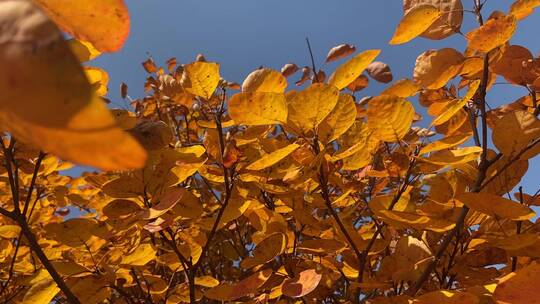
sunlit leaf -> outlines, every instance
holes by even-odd
[[[56,295],[60,290],[57,286],[54,280],[49,276],[49,277],[34,283],[30,288],[25,294],[22,303],[27,304],[49,304],[50,302]]]
[[[393,142],[398,141],[405,136],[410,129],[414,114],[414,108],[407,99],[389,95],[380,95],[369,101],[367,113],[368,119],[368,128],[375,132],[375,136],[384,141]]]
[[[406,13],[418,5],[426,4],[430,4],[438,8],[442,15],[425,31],[420,36],[430,39],[438,40],[446,38],[458,32],[459,32],[463,19],[463,6],[461,0],[403,0],[403,8]]]
[[[287,119],[287,105],[285,97],[283,94],[275,93],[253,92],[244,92],[233,95],[228,102],[229,108],[229,113],[236,123],[247,125],[262,125],[284,123]]]
[[[339,94],[338,90],[333,86],[321,84],[314,84],[304,90],[299,92],[292,91],[287,94],[288,110],[287,126],[296,132],[304,134],[314,130],[330,113],[338,102]]]
[[[431,143],[427,145],[420,150],[419,154],[423,154],[441,150],[454,147],[463,143],[469,139],[473,135],[470,133],[465,133],[463,134],[458,134],[446,137],[439,140]]]
[[[122,257],[122,264],[136,266],[141,266],[145,265],[156,257],[156,250],[149,244],[141,244],[132,252],[127,254]]]
[[[272,69],[266,68],[262,68],[252,72],[247,76],[242,85],[242,92],[259,92],[280,93],[284,93],[287,86],[287,82],[285,77],[279,72]]]
[[[505,16],[501,16],[490,19],[480,27],[466,34],[469,48],[486,53],[507,42],[512,36],[516,28],[516,17],[512,15]]]
[[[530,208],[508,199],[506,199],[496,195],[485,193],[463,193],[456,197],[456,199],[474,210],[495,217],[519,221],[522,220],[527,220],[533,217],[536,214]]]
[[[261,170],[271,166],[275,164],[289,155],[301,146],[298,145],[293,143],[293,144],[288,145],[284,148],[278,149],[268,154],[263,155],[261,158],[250,164],[245,169],[252,170]]]
[[[414,80],[422,87],[430,89],[437,89],[446,85],[448,81],[457,75],[461,69],[464,58],[462,54],[452,48],[445,48],[438,50],[429,50],[421,54],[416,60],[414,71]]]
[[[495,122],[495,126],[493,130],[493,143],[505,156],[510,157],[516,156],[532,142],[540,137],[540,120],[530,113],[526,111],[515,111],[506,114]],[[540,153],[540,145],[535,146],[520,157],[526,159],[534,157],[536,154]]]
[[[538,0],[517,0],[510,6],[510,10],[509,13],[513,15],[519,20],[526,18],[528,16],[533,13],[535,8],[539,6],[540,6],[540,1]]]
[[[425,31],[442,15],[438,8],[432,5],[426,4],[414,6],[411,10],[407,12],[396,29],[395,33],[389,43],[394,45],[408,42],[421,34]]]
[[[184,72],[182,76],[181,83],[184,89],[189,93],[208,99],[213,95],[217,87],[220,78],[219,69],[219,64],[210,62],[194,62],[183,66],[183,70]]]
[[[336,87],[340,90],[344,88],[356,79],[379,54],[381,50],[368,50],[354,56],[354,57],[338,67],[335,71],[330,77],[328,83]]]

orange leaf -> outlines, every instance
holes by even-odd
[[[315,290],[319,283],[322,277],[322,275],[318,273],[313,269],[309,269],[301,272],[291,279],[292,278],[285,279],[282,286],[282,291],[284,295],[294,298],[302,297],[306,295]]]
[[[84,41],[89,41],[99,50],[105,52],[111,52],[118,51],[124,44],[128,36],[130,27],[130,19],[127,8],[123,0],[102,0],[98,1],[76,0],[71,0],[67,2],[64,0],[33,0],[65,31],[75,37]]]

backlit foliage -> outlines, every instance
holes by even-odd
[[[389,44],[407,43],[418,36],[439,40],[460,32],[464,16],[479,24],[461,37],[467,40],[467,49],[431,49],[419,54],[411,78],[394,81],[390,66],[377,60],[382,50],[356,50],[355,45],[343,44],[330,49],[326,61],[343,61],[329,77],[306,57],[309,66],[285,65],[281,71],[260,67],[239,84],[220,77],[220,65],[199,55],[193,63],[181,63],[172,57],[163,68],[150,58],[141,64],[147,73],[145,96],[133,99],[124,83],[120,93],[132,109],[107,110],[108,73],[83,63],[104,53],[119,50],[129,31],[129,16],[123,1],[1,0],[0,5],[0,123],[3,129],[0,177],[0,300],[4,303],[266,303],[370,303],[374,304],[429,303],[540,303],[540,225],[532,206],[540,206],[538,193],[524,193],[520,185],[530,163],[540,151],[540,126],[537,94],[540,90],[540,60],[523,46],[509,44],[520,20],[531,14],[540,1],[517,0],[504,12],[485,12],[481,0],[404,0],[404,16]],[[522,91],[524,97],[507,104],[489,92],[498,76]],[[72,178],[60,173],[73,166],[71,162],[103,169]],[[371,80],[389,84],[377,97],[360,96]],[[415,111],[413,100],[428,110],[425,119]],[[74,37],[67,42],[59,29]]]

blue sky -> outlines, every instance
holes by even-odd
[[[435,41],[419,38],[401,46],[391,46],[387,44],[402,16],[401,0],[233,0],[229,1],[213,0],[127,0],[132,21],[131,33],[123,49],[117,53],[103,55],[89,64],[105,68],[110,74],[109,97],[117,106],[123,104],[119,96],[119,86],[122,81],[129,85],[129,94],[134,98],[143,96],[143,84],[147,75],[140,64],[150,54],[158,64],[162,64],[171,57],[176,57],[180,63],[192,62],[198,53],[204,54],[208,60],[221,63],[221,74],[225,79],[241,83],[247,74],[262,65],[277,69],[286,63],[293,62],[300,66],[309,65],[309,56],[305,41],[306,36],[310,39],[318,68],[322,67],[328,74],[339,64],[322,65],[329,48],[345,42],[355,45],[359,51],[367,49],[380,48],[382,52],[378,59],[387,63],[391,66],[395,79],[411,77],[416,57],[425,50],[432,48],[453,47],[461,51],[465,48],[465,39],[458,35],[442,41]],[[540,49],[540,41],[537,37],[540,23],[540,10],[519,23],[518,31],[510,43],[525,45],[537,56]],[[488,96],[489,103],[493,106],[513,101],[518,97],[525,95],[525,91],[506,85],[497,85]],[[540,156],[530,161],[530,169],[522,184],[527,193],[535,192],[540,184]],[[512,0],[488,0],[484,10],[489,12],[495,9],[507,12]],[[465,21],[461,31],[466,33],[476,25],[473,14],[465,13]],[[371,81],[370,87],[359,95],[377,95],[383,87]],[[466,9],[471,9],[473,0],[462,0]],[[294,82],[300,75],[294,75],[288,82]]]

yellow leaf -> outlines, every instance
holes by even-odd
[[[495,126],[493,129],[492,137],[494,145],[507,157],[512,157],[516,156],[533,141],[540,137],[540,121],[532,114],[526,111],[514,111],[504,115],[503,117],[495,121]],[[533,157],[540,152],[540,145],[537,144],[536,147],[531,148],[520,157],[522,159],[528,159]]]
[[[539,6],[540,6],[540,0],[517,0],[511,5],[510,9],[509,14],[513,15],[519,20],[526,18],[528,16],[533,13],[534,9]]]
[[[414,115],[414,108],[408,100],[396,96],[386,95],[380,95],[370,100],[368,104],[367,114],[368,120],[367,125],[369,129],[373,130],[376,136],[383,141],[392,142],[400,141],[408,132],[411,126]]]
[[[445,137],[437,141],[431,143],[427,145],[420,150],[419,154],[424,154],[445,149],[454,147],[463,143],[471,137],[472,133],[466,133],[462,134],[458,134]]]
[[[416,304],[464,304],[480,304],[479,298],[475,295],[471,293],[465,292],[460,292],[445,290],[439,290],[424,294],[417,298],[411,303]]]
[[[507,189],[512,189],[519,184],[523,177],[527,172],[529,165],[528,160],[520,159],[517,160],[509,158],[503,155],[500,159],[494,162],[487,171],[486,176],[486,180],[491,180],[491,182],[484,187],[484,191],[495,194],[503,195],[510,190]]]
[[[464,204],[473,210],[492,216],[500,218],[518,221],[527,220],[535,216],[535,212],[528,207],[508,199],[503,198],[499,196],[487,193],[464,193],[457,196],[456,199]]]
[[[410,97],[415,95],[420,89],[420,87],[415,83],[409,79],[402,79],[397,81],[387,88],[380,94],[383,95],[393,95],[404,98]]]
[[[465,59],[461,53],[452,48],[444,48],[439,50],[429,50],[421,54],[416,60],[413,76],[414,80],[422,87],[429,89],[437,89],[446,85],[451,78],[455,77],[460,72],[463,63]]]
[[[188,92],[194,95],[202,97],[206,99],[210,99],[216,89],[220,79],[219,68],[219,64],[211,62],[194,62],[184,66],[184,71],[181,80],[182,87]]]
[[[390,205],[395,195],[391,195],[381,195],[373,197],[369,202],[369,207],[371,211],[378,215],[380,211],[389,210]],[[403,194],[395,204],[391,210],[398,211],[414,212],[414,204],[410,200],[410,196]]]
[[[207,287],[214,287],[218,285],[219,285],[219,281],[213,277],[211,276],[203,276],[199,277],[196,277],[195,280],[195,284],[200,286]]]
[[[51,261],[51,263],[59,274],[67,276],[71,276],[71,277],[79,275],[87,275],[91,273],[92,272],[91,270],[72,261]]]
[[[151,244],[140,244],[135,250],[130,253],[123,256],[122,259],[121,264],[135,266],[143,266],[154,259],[156,255],[156,251]]]
[[[252,125],[263,125],[283,123],[287,121],[287,105],[285,97],[283,94],[275,93],[253,92],[244,92],[233,95],[228,102],[230,116],[237,124]]]
[[[324,143],[330,142],[342,135],[353,125],[357,114],[355,103],[351,95],[345,94],[340,94],[339,98],[335,107],[321,123],[318,128],[318,138]]]
[[[540,304],[540,297],[538,297],[538,288],[540,285],[540,264],[534,263],[527,266],[507,275],[500,280],[494,292],[493,297],[499,304]]]
[[[123,0],[103,0],[97,1],[75,0],[70,0],[69,5],[63,0],[34,0],[62,29],[78,39],[91,42],[99,51],[110,52],[118,51],[123,45],[129,33],[130,25],[130,20],[127,8]]]
[[[381,50],[368,50],[354,56],[354,57],[338,67],[335,71],[330,77],[328,83],[336,87],[340,90],[344,88],[360,76],[360,75],[367,67],[379,54]]]
[[[475,95],[480,85],[480,80],[475,80],[469,85],[469,89],[465,96],[461,99],[456,99],[446,104],[445,108],[443,109],[441,114],[433,120],[431,126],[435,125],[436,126],[443,124],[449,120],[455,115],[462,110],[462,109],[471,99]]]
[[[277,256],[281,254],[285,249],[287,244],[287,240],[285,235],[281,233],[276,233],[267,237],[256,245],[255,249],[253,251],[253,256],[243,259],[240,265],[243,268],[248,269],[259,265],[264,264],[272,260]]]
[[[0,262],[4,262],[10,256],[13,249],[13,246],[10,240],[4,239],[0,239]]]
[[[365,150],[369,141],[369,139],[372,134],[372,132],[367,131],[367,129],[368,128],[364,128],[366,131],[364,131],[357,137],[358,141],[353,145],[349,147],[336,151],[336,153],[332,156],[331,161],[335,162],[336,161],[349,157],[357,153],[357,152]]]
[[[466,37],[468,41],[468,47],[474,50],[486,53],[503,44],[510,40],[513,35],[516,28],[516,17],[512,15],[503,16],[505,15],[490,19],[480,27],[466,34]]]
[[[80,62],[84,62],[92,60],[101,55],[101,52],[96,49],[91,43],[84,41],[76,39],[71,39],[67,41],[72,51],[77,58]]]
[[[403,8],[406,15],[410,10],[418,5],[425,4],[431,4],[439,9],[442,14],[442,16],[438,19],[425,31],[420,35],[423,37],[434,40],[440,40],[459,32],[463,19],[463,6],[461,0],[403,0]]]
[[[312,131],[321,123],[334,108],[339,98],[339,92],[335,87],[328,85],[317,83],[300,92],[291,91],[286,95],[288,104],[288,111],[287,126],[299,134],[306,134],[311,131]]]
[[[429,163],[440,165],[454,165],[461,164],[477,160],[479,156],[482,151],[481,147],[474,146],[472,147],[466,147],[461,149],[447,150],[443,150],[433,153],[427,158],[420,158]]]
[[[374,153],[378,147],[380,140],[374,135],[372,130],[368,129],[367,124],[360,121],[356,121],[345,134],[342,135],[339,140],[342,147],[342,149],[336,152],[332,157],[331,161],[336,161],[343,158],[343,170],[355,170],[363,167],[367,165],[372,161]]]
[[[397,211],[387,210],[380,210],[379,215],[383,220],[391,225],[396,227],[407,228],[411,227],[420,231],[427,230],[437,232],[444,232],[449,230],[455,227],[455,223],[442,219],[438,219],[425,216],[414,213]]]
[[[92,87],[92,91],[99,96],[105,96],[108,92],[108,87],[109,78],[108,73],[104,70],[99,68],[93,67],[84,67],[84,71],[88,80]]]
[[[401,21],[389,43],[393,45],[405,43],[413,39],[421,34],[425,31],[442,15],[438,8],[429,4],[422,4],[413,7],[410,11],[408,11]]]
[[[220,225],[223,226],[229,222],[238,218],[248,209],[252,202],[252,200],[244,199],[242,199],[238,197],[239,198],[235,198],[232,202],[231,201],[225,210],[222,217]]]
[[[30,289],[26,292],[22,301],[23,304],[49,304],[56,295],[60,290],[57,286],[54,280],[49,276],[46,278],[34,283],[30,287]]]
[[[176,176],[176,179],[170,186],[176,185],[184,181],[188,178],[194,174],[203,166],[207,159],[205,158],[195,158],[186,154],[176,162],[176,166],[175,166],[169,170]]]
[[[431,124],[431,126],[437,126],[442,124],[448,121],[449,120],[463,108],[468,102],[468,100],[464,99],[455,99],[446,104],[446,105],[441,114],[434,119]]]
[[[20,233],[21,229],[18,225],[10,225],[2,224],[0,227],[0,237],[8,239],[18,238]]]
[[[285,77],[279,72],[269,68],[261,68],[249,74],[244,81],[242,85],[242,92],[259,92],[280,93],[284,93],[287,86],[287,81]]]
[[[300,146],[294,143],[282,148],[278,149],[268,154],[263,155],[261,158],[250,164],[245,168],[248,170],[261,170],[272,166],[278,162],[286,157],[300,147]]]
[[[61,34],[40,10],[27,1],[9,1],[0,3],[2,38],[4,42],[0,56],[0,65],[11,73],[3,73],[0,77],[0,89],[4,92],[0,97],[0,124],[4,130],[8,130],[13,136],[23,142],[27,142],[70,161],[109,170],[136,168],[143,167],[147,154],[133,138],[117,127],[116,122],[103,101],[92,93],[92,89],[79,63],[64,40]],[[33,39],[31,44],[21,40],[19,35],[25,35],[26,39]]]

